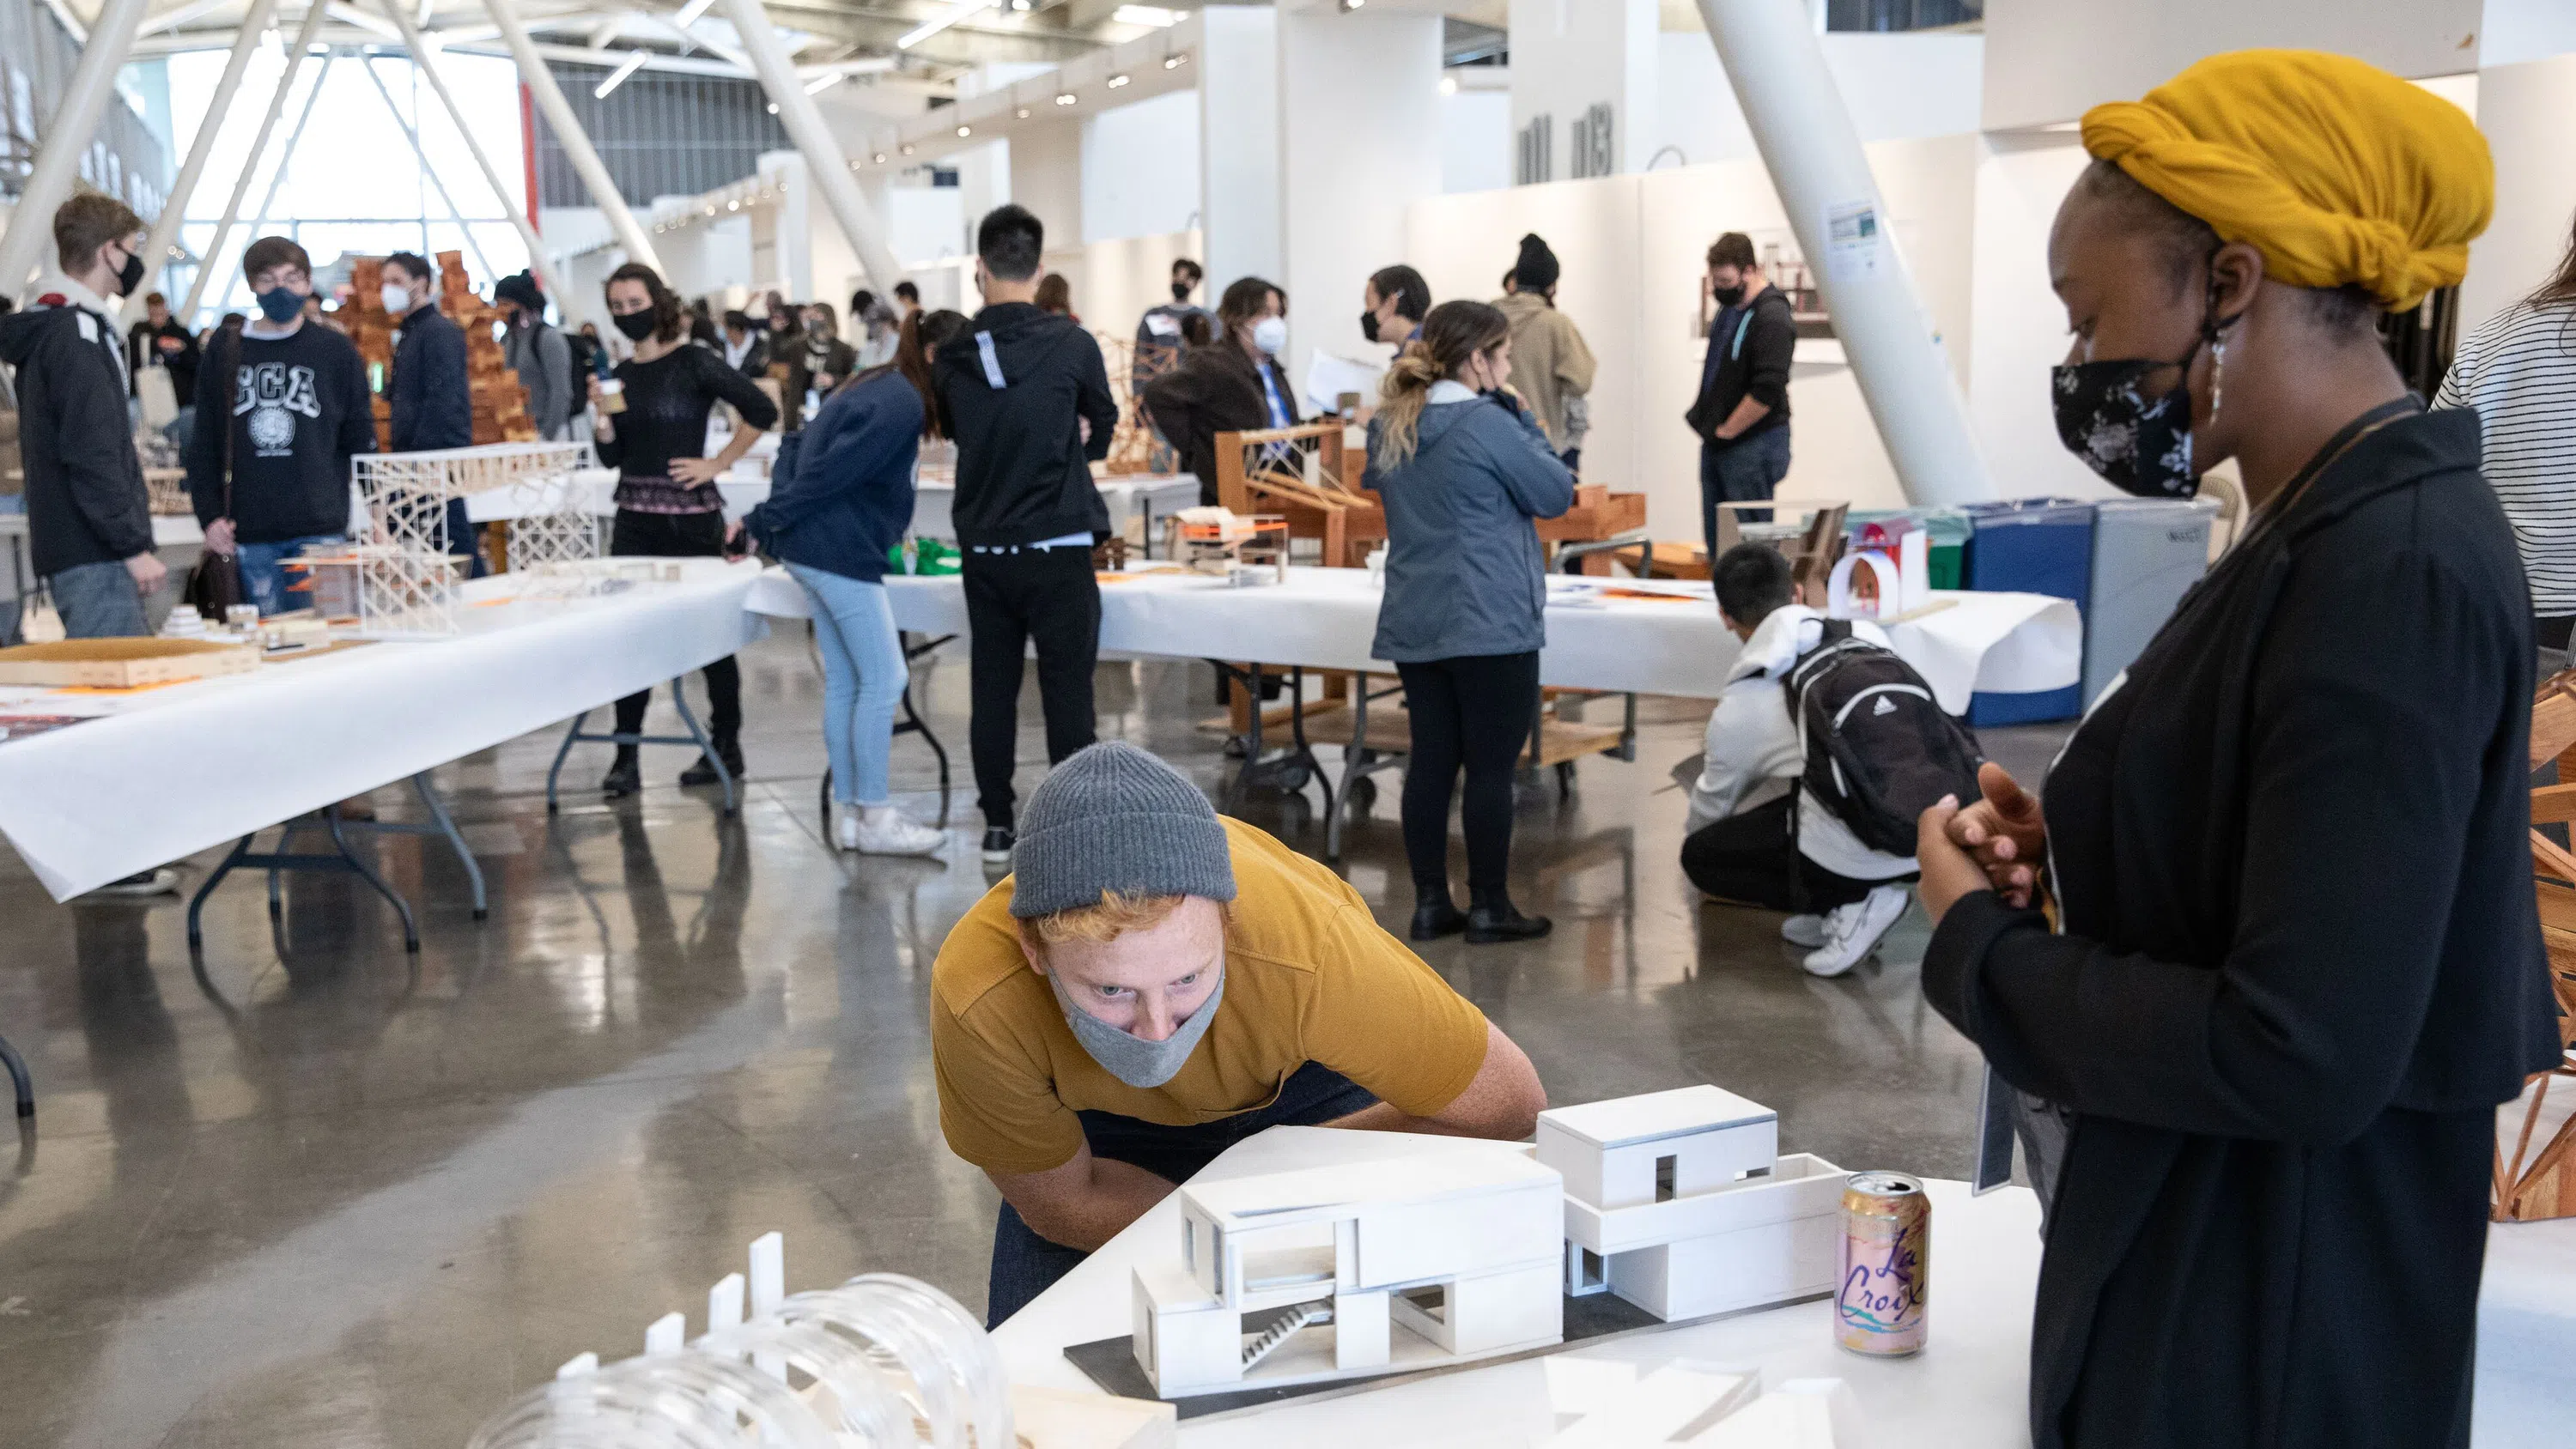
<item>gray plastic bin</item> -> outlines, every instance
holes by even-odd
[[[2206,571],[2211,527],[2219,508],[2213,500],[2116,500],[2098,504],[2094,532],[2090,607],[2086,610],[2082,697],[2087,708],[2145,649],[2186,592]]]

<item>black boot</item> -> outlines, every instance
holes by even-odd
[[[617,798],[640,792],[641,786],[638,750],[632,746],[619,746],[611,769],[601,782],[601,793],[610,798]]]
[[[719,737],[713,743],[714,758],[704,755],[678,777],[681,786],[700,786],[718,783],[719,778],[715,766],[715,758],[719,758],[737,785],[745,779],[743,759],[737,737]]]
[[[1459,933],[1468,928],[1468,917],[1455,906],[1444,885],[1437,893],[1417,889],[1417,902],[1410,928],[1410,938],[1416,941],[1428,941]]]
[[[1465,938],[1469,944],[1487,944],[1534,939],[1548,935],[1553,922],[1545,916],[1523,916],[1505,895],[1498,892],[1490,896],[1475,899],[1466,917]]]

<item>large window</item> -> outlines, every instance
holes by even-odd
[[[206,259],[214,269],[197,322],[251,305],[238,266],[242,249],[259,234],[287,234],[307,248],[322,282],[344,281],[343,256],[458,250],[478,291],[529,265],[526,248],[508,217],[526,204],[517,71],[506,58],[444,55],[439,68],[501,176],[503,193],[495,196],[435,93],[406,57],[342,51],[326,65],[320,55],[307,57],[221,254]],[[183,246],[203,257],[286,59],[273,45],[254,54],[182,226]],[[176,145],[184,154],[207,110],[226,56],[212,50],[172,57],[169,72]],[[445,199],[404,135],[405,122],[415,127]],[[274,199],[258,219],[273,184]]]

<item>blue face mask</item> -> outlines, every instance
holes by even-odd
[[[301,313],[305,299],[291,289],[281,286],[257,294],[256,299],[262,313],[272,324],[283,324]]]

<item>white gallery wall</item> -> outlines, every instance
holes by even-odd
[[[1276,54],[1278,10],[1271,6],[1211,5],[1198,13],[1201,36],[1198,67],[1201,226],[1206,234],[1205,267],[1211,280],[1256,274],[1278,279],[1285,276],[1282,227],[1281,66]]]
[[[2496,207],[2489,229],[2472,245],[2470,270],[2461,287],[2461,329],[2464,333],[2528,292],[2550,276],[2570,245],[2571,217],[2576,217],[2576,53],[2547,59],[2485,68],[2478,74],[2477,117],[2489,141],[2496,169]]]
[[[1513,184],[1511,115],[1512,99],[1509,90],[1461,88],[1440,99],[1441,190],[1448,193],[1496,189]]]
[[[1133,104],[1098,112],[1081,123],[1081,215],[1078,236],[1085,243],[1176,232],[1197,225],[1201,217],[1199,97],[1194,89],[1170,92]],[[1051,239],[1057,231],[1050,220]]]
[[[1978,130],[1982,97],[1985,45],[1981,35],[1830,33],[1819,38],[1839,93],[1863,142],[1957,135]],[[1653,156],[1668,145],[1679,149],[1685,165],[1755,156],[1755,146],[1715,47],[1704,32],[1665,32],[1659,37]]]

